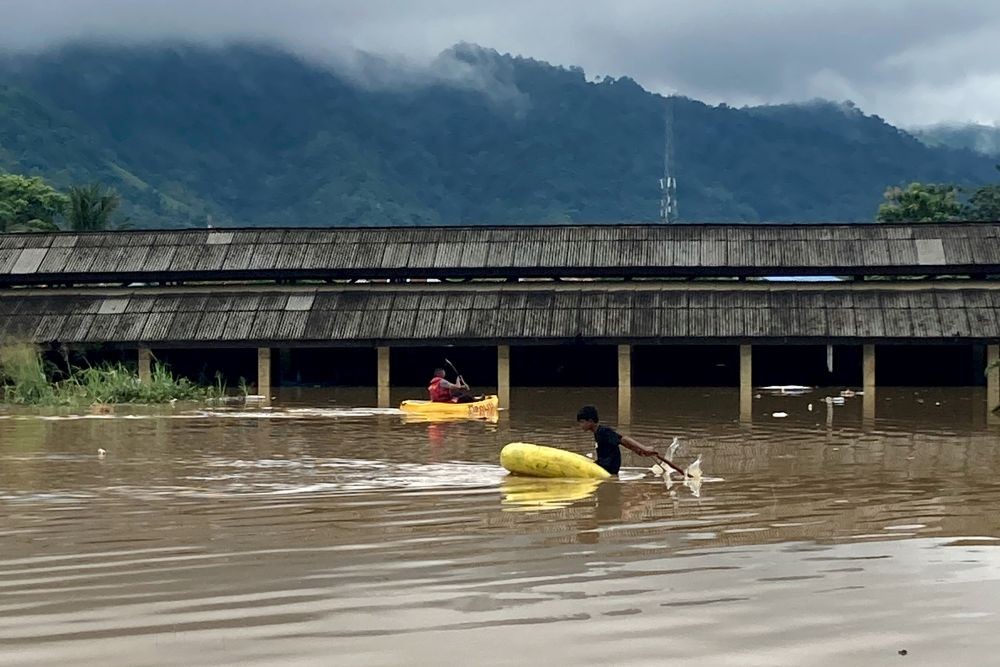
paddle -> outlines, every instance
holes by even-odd
[[[683,469],[673,463],[670,459],[680,446],[679,438],[675,437],[667,451],[667,459],[655,451],[653,454],[657,460],[669,467],[671,469],[682,474],[686,480],[689,477],[700,479],[701,475],[700,463],[701,461],[700,455],[687,469]],[[662,475],[669,483],[670,470],[660,465],[655,465],[651,468],[651,472],[658,476]]]
[[[456,374],[458,383],[461,386],[471,394],[471,388],[464,379],[464,378],[458,370],[457,368],[449,359],[445,358],[444,360],[447,366],[451,368],[454,373]],[[473,399],[478,400],[483,397],[476,396],[472,396]]]
[[[653,456],[659,461],[664,464],[665,464],[675,471],[683,475],[687,476],[685,470],[674,464],[669,460],[654,452]],[[664,470],[665,474],[668,471]]]
[[[451,368],[456,375],[460,385],[464,385],[465,388],[471,390],[471,388],[465,381],[461,374],[455,366],[449,359],[445,358],[444,360],[446,364]]]

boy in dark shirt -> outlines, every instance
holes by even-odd
[[[646,447],[637,441],[627,436],[622,436],[609,426],[600,425],[598,413],[594,406],[584,406],[577,414],[577,421],[582,429],[593,433],[596,445],[596,463],[613,475],[617,475],[621,466],[621,454],[619,446],[623,446],[642,456],[651,457],[657,455],[656,451]]]

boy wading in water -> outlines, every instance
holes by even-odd
[[[656,451],[646,447],[631,437],[623,436],[608,426],[600,425],[597,409],[593,406],[584,406],[577,414],[577,421],[582,429],[593,433],[595,441],[596,453],[596,463],[612,475],[617,475],[621,466],[621,454],[619,446],[623,446],[632,451],[642,456],[651,457],[657,455]]]

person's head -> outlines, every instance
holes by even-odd
[[[576,418],[580,427],[584,430],[594,430],[597,426],[599,422],[599,417],[596,407],[587,405],[579,410]]]
[[[440,378],[444,378],[446,376],[446,372],[444,369],[438,368],[434,370],[434,377]]]

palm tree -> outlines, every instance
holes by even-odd
[[[94,231],[121,228],[125,226],[127,221],[117,225],[113,225],[111,219],[121,202],[120,198],[114,190],[98,184],[92,184],[85,186],[74,186],[70,188],[69,193],[70,202],[68,214],[68,228],[73,231]]]

